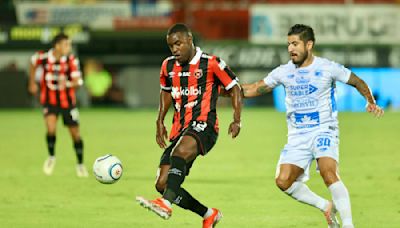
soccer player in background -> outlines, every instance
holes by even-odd
[[[367,101],[366,110],[379,118],[384,112],[376,103],[367,84],[348,69],[343,66],[324,58],[313,55],[315,40],[313,29],[307,25],[296,24],[288,31],[288,51],[291,59],[287,64],[277,67],[262,80],[251,84],[242,85],[244,97],[255,97],[270,92],[278,85],[283,85],[286,93],[285,103],[287,111],[288,141],[281,153],[277,168],[276,185],[283,191],[294,199],[320,209],[324,214],[330,227],[339,227],[339,223],[336,217],[336,211],[339,212],[344,228],[354,227],[352,217],[349,193],[338,174],[339,154],[339,133],[337,116],[335,82],[339,81],[354,86]],[[310,190],[304,182],[308,180],[310,165],[315,158],[317,166],[324,181],[332,196],[332,201],[324,199]]]
[[[51,49],[46,52],[39,51],[32,56],[31,60],[29,82],[28,89],[31,94],[36,95],[40,86],[40,101],[43,107],[43,114],[47,130],[46,137],[48,152],[49,156],[44,162],[43,170],[46,175],[52,175],[56,160],[55,153],[56,133],[57,119],[60,114],[63,118],[64,125],[68,127],[76,154],[77,160],[76,172],[78,177],[87,177],[88,173],[83,163],[83,142],[80,135],[79,126],[79,114],[76,105],[75,89],[83,84],[81,73],[79,67],[79,60],[71,53],[71,41],[67,35],[60,33],[54,37]],[[43,71],[39,86],[35,83],[35,73],[39,66]]]
[[[173,55],[165,59],[162,65],[160,75],[160,102],[158,118],[156,122],[157,129],[156,134],[156,143],[165,150],[161,158],[156,181],[156,189],[163,196],[154,200],[147,200],[141,196],[136,198],[140,205],[151,210],[166,220],[171,216],[173,204],[196,213],[203,218],[203,228],[212,228],[221,219],[222,215],[218,209],[206,207],[181,187],[195,160],[200,155],[205,156],[216,143],[218,134],[218,122],[216,108],[217,99],[222,85],[225,93],[231,97],[233,110],[233,120],[230,125],[228,131],[234,139],[240,132],[241,107],[242,103],[240,88],[237,78],[224,61],[215,56],[206,54],[198,47],[194,46],[192,33],[185,24],[174,24],[167,32],[167,43]],[[167,148],[165,141],[167,133],[164,123],[164,119],[171,104],[174,108],[173,124],[169,139],[171,143]]]

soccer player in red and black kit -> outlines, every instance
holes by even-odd
[[[75,89],[83,84],[81,73],[79,67],[79,61],[74,55],[70,54],[71,50],[71,41],[67,35],[60,33],[53,38],[53,48],[46,52],[38,52],[33,55],[31,59],[29,85],[28,89],[31,94],[36,95],[40,86],[40,101],[43,107],[43,111],[45,122],[47,129],[47,144],[49,156],[44,163],[43,170],[46,175],[51,175],[53,171],[56,160],[55,155],[56,129],[58,116],[62,115],[64,124],[68,127],[71,136],[73,140],[75,150],[78,162],[76,169],[77,177],[87,177],[88,173],[83,163],[83,143],[80,135],[79,126],[79,114],[76,105]],[[35,81],[35,75],[38,68],[42,68],[42,72],[39,88]]]
[[[187,209],[203,217],[203,228],[212,228],[223,216],[218,209],[206,207],[197,200],[181,187],[184,180],[198,155],[206,155],[216,143],[218,134],[218,122],[216,110],[216,104],[219,93],[230,96],[234,111],[233,120],[229,127],[229,134],[234,138],[239,134],[240,130],[241,107],[242,103],[241,96],[241,90],[236,76],[220,58],[202,52],[200,48],[194,46],[192,34],[189,28],[183,24],[175,24],[167,32],[167,43],[173,55],[164,60],[160,74],[160,102],[158,118],[156,122],[157,127],[156,140],[159,146],[165,149],[160,162],[156,183],[156,188],[163,196],[152,201],[141,197],[136,198],[140,205],[151,210],[164,219],[168,219],[172,212],[172,203],[182,208]],[[171,104],[174,108],[173,125],[169,138],[171,143],[167,148],[165,141],[167,133],[164,123],[164,119]],[[223,89],[225,92],[219,91]]]

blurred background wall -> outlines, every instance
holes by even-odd
[[[78,91],[79,105],[85,107],[123,107],[132,108],[157,106],[159,89],[158,77],[161,64],[164,58],[170,55],[165,39],[167,28],[174,23],[183,22],[189,25],[195,34],[195,43],[205,51],[222,57],[239,77],[242,82],[254,82],[264,77],[275,67],[287,62],[286,33],[290,26],[296,23],[304,23],[312,26],[316,34],[316,54],[339,62],[350,68],[369,83],[380,105],[390,109],[400,110],[400,93],[397,87],[400,83],[400,0],[394,0],[255,0],[158,0],[105,1],[97,0],[43,0],[39,1],[19,0],[1,0],[0,7],[0,107],[37,107],[37,103],[26,91],[28,65],[30,56],[36,51],[50,49],[50,40],[61,30],[71,36],[74,46],[74,53],[79,57],[86,84]],[[347,111],[361,111],[364,107],[365,103],[355,90],[338,83],[339,97],[339,109]],[[273,94],[246,101],[246,105],[254,105],[275,106],[280,112],[284,110],[282,99],[284,93],[283,88],[278,88]]]

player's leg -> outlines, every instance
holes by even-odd
[[[44,118],[47,131],[46,134],[46,140],[49,157],[45,160],[43,167],[43,172],[47,175],[51,175],[53,172],[55,165],[56,161],[55,156],[56,131],[57,123],[57,118],[58,114],[56,109],[51,107],[45,107],[43,111],[44,111]]]
[[[174,148],[171,154],[170,161],[171,166],[168,172],[167,184],[166,189],[162,197],[167,200],[171,203],[176,203],[179,201],[178,196],[179,191],[180,193],[181,185],[185,181],[186,173],[187,163],[190,162],[196,158],[198,154],[197,147],[197,142],[195,138],[191,136],[187,135],[183,135],[180,139],[177,144]]]
[[[167,185],[168,173],[171,166],[170,163],[170,159],[172,150],[175,146],[177,141],[175,141],[168,147],[162,156],[160,161],[160,165],[157,171],[157,175],[155,187],[162,196],[165,191]],[[181,188],[178,195],[179,201],[175,202],[181,208],[189,210],[203,217],[207,213],[208,209],[203,205],[191,196],[185,189]],[[190,169],[194,161],[192,161],[186,164],[186,171],[185,175],[187,176]]]
[[[312,206],[324,211],[328,208],[329,201],[319,196],[310,190],[306,184],[301,181],[299,177],[304,173],[304,169],[292,164],[281,164],[279,168],[279,173],[276,178],[276,185],[283,191],[290,196],[298,201]]]
[[[155,186],[156,189],[162,196],[166,188],[168,175],[168,172],[170,168],[170,161],[171,153],[172,151],[179,139],[179,136],[178,138],[171,142],[169,146],[165,149],[160,159],[159,167],[157,171]]]
[[[346,187],[340,179],[338,173],[337,166],[337,162],[334,158],[328,157],[321,157],[317,160],[320,173],[326,185],[331,193],[333,202],[336,209],[339,213],[342,220],[343,226],[347,228],[353,227],[351,207],[350,198],[348,191]]]
[[[81,137],[79,125],[79,114],[77,108],[72,108],[74,109],[67,109],[63,110],[63,117],[64,125],[68,127],[69,132],[73,142],[73,145],[75,152],[77,160],[76,173],[78,177],[88,177],[88,173],[86,168],[83,163],[84,159],[84,145],[83,141]]]
[[[136,199],[140,205],[151,210],[164,219],[169,219],[172,213],[172,203],[179,204],[184,196],[179,196],[182,192],[181,187],[186,175],[186,170],[187,160],[189,161],[194,160],[197,155],[197,142],[190,136],[181,136],[174,147],[171,144],[165,151],[161,159],[159,173],[156,184],[156,189],[160,192],[164,189],[163,196],[154,200],[148,200],[142,197],[137,197]],[[168,166],[163,166],[163,161],[170,153],[169,162],[169,169],[167,170]],[[162,181],[166,181],[166,185],[162,182]]]
[[[47,145],[49,156],[55,157],[55,151],[56,135],[57,119],[57,115],[55,114],[49,114],[44,117],[47,130],[46,137]]]
[[[156,189],[162,196],[166,188],[168,175],[168,170],[170,169],[170,165],[168,164],[163,164],[165,165],[160,165],[157,171],[156,181],[155,186]]]

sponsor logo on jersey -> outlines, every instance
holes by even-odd
[[[180,77],[188,77],[192,74],[189,72],[179,72],[178,75]]]
[[[296,71],[300,74],[308,74],[309,72],[309,70],[303,70],[305,69],[301,70]]]
[[[319,125],[320,123],[319,112],[301,113],[296,113],[296,112],[292,114],[292,118],[291,118],[294,123],[296,128],[311,128]]]
[[[286,76],[288,77],[286,78],[292,79],[296,76],[294,74],[290,74]]]
[[[183,106],[186,108],[192,108],[198,104],[198,101],[196,100],[194,101],[189,102]]]
[[[53,72],[55,71],[59,71],[57,72],[61,71],[61,64],[46,64],[45,67],[46,70],[49,71],[50,71],[50,68]],[[63,69],[64,72],[67,72],[69,69],[68,64],[64,64]]]
[[[303,76],[299,76],[301,77],[296,77],[295,81],[299,84],[304,84],[309,83],[310,79]]]
[[[323,75],[322,72],[322,70],[316,70],[314,75],[317,77],[319,77]]]
[[[287,89],[287,93],[291,96],[298,97],[308,95],[313,93],[318,90],[318,88],[310,84],[306,84],[302,85],[290,85],[286,87]]]
[[[318,105],[318,100],[314,98],[304,97],[306,98],[300,98],[293,100],[292,107],[293,109],[301,111],[312,109],[316,108]]]
[[[309,87],[308,95],[309,94],[311,94],[318,90],[318,88],[310,84]]]
[[[171,95],[174,99],[178,99],[182,96],[197,96],[201,94],[201,87],[197,87],[191,86],[192,87],[187,88],[189,87],[184,88],[182,87],[172,87]]]

